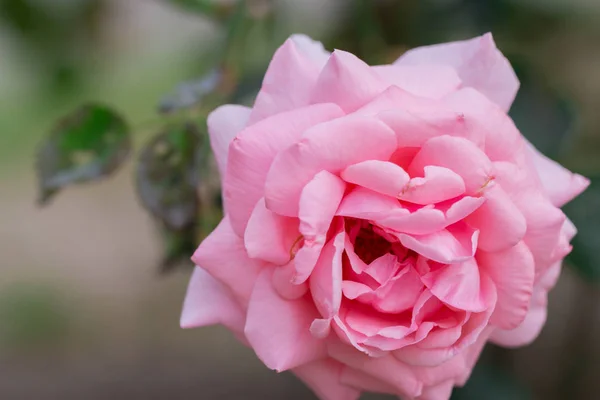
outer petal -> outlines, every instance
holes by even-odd
[[[519,347],[530,343],[537,338],[543,327],[546,321],[547,313],[547,296],[548,292],[555,284],[561,269],[561,263],[557,262],[544,274],[534,287],[529,310],[523,322],[517,327],[511,330],[496,329],[492,334],[491,339],[494,343],[507,347]]]
[[[374,119],[356,116],[350,116],[320,124],[305,132],[301,140],[276,156],[269,171],[265,185],[265,196],[267,207],[278,214],[289,216],[297,216],[298,212],[300,195],[303,187],[319,172],[323,170],[336,174],[348,166],[366,160],[384,160],[389,158],[396,148],[396,139],[394,134],[386,125]]]
[[[434,64],[450,65],[456,69],[465,86],[470,86],[480,91],[497,104],[505,111],[509,109],[515,97],[519,87],[519,82],[509,62],[496,47],[492,35],[489,33],[479,37],[469,40],[422,47],[410,50],[396,61],[396,65],[411,65]]]
[[[323,358],[327,354],[324,341],[316,339],[310,334],[310,327],[313,320],[319,317],[316,309],[306,298],[291,301],[283,299],[277,294],[272,285],[272,269],[266,269],[258,278],[250,300],[244,332],[251,346],[255,351],[258,357],[270,368],[280,372]]]
[[[187,294],[185,299],[180,323],[182,328],[191,328],[217,324],[223,324],[233,331],[239,333],[243,331],[245,317],[241,308],[231,294],[228,289],[203,269],[196,267],[190,281]]]
[[[584,191],[590,183],[588,179],[578,174],[573,173],[542,154],[530,144],[528,144],[528,153],[532,159],[543,186],[544,191],[554,206],[561,207]]]
[[[357,400],[360,396],[360,392],[352,387],[348,386],[341,382],[341,374],[344,366],[335,360],[328,358],[303,365],[294,369],[293,372],[312,389],[321,400]]]
[[[322,67],[322,58],[318,54],[319,50],[317,45],[309,39],[298,36],[289,39],[276,51],[264,77],[261,89],[256,99],[249,122],[250,125],[272,115],[308,105],[310,94],[316,82]]]
[[[361,60],[352,54],[344,51],[335,50],[329,60],[321,72],[312,94],[312,103],[326,103],[331,102],[339,105],[346,113],[354,111],[372,99],[378,94],[384,91],[388,85],[373,69]]]
[[[496,285],[498,296],[497,305],[489,323],[504,329],[514,329],[523,321],[528,311],[534,284],[535,268],[533,257],[527,246],[522,241],[515,246],[501,252],[490,253],[479,251],[476,256],[479,266],[487,272]]]
[[[329,354],[335,359],[349,366],[381,381],[387,385],[394,387],[397,393],[412,398],[420,395],[423,387],[422,383],[418,380],[410,367],[389,355],[381,357],[371,357],[361,353],[351,346],[336,342],[329,345]]]
[[[247,107],[236,105],[223,105],[214,110],[208,117],[207,122],[209,136],[212,149],[215,156],[221,177],[224,178],[226,169],[229,145],[233,139],[246,125],[250,116],[251,109]]]
[[[227,215],[217,227],[201,244],[192,257],[192,260],[229,288],[234,295],[245,308],[260,270],[264,266],[263,262],[251,259],[247,255],[243,240],[233,232]]]
[[[408,91],[416,95],[431,98],[441,98],[446,95],[459,88],[461,81],[453,67],[438,65],[427,65],[411,66],[389,65],[378,66],[372,67],[379,75],[389,83]]]
[[[224,180],[224,202],[234,230],[239,236],[243,236],[247,222],[257,202],[263,195],[266,176],[276,154],[287,148],[300,139],[303,132],[313,125],[339,117],[344,114],[339,107],[333,104],[319,104],[282,113],[263,120],[243,130],[233,142],[230,149],[227,174]]]
[[[418,397],[418,400],[447,400],[450,398],[454,385],[454,380],[451,379],[443,382],[436,385],[430,386],[425,388],[422,395]]]

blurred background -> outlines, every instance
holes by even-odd
[[[565,209],[580,230],[560,281],[549,297],[549,320],[539,339],[529,347],[509,351],[488,345],[468,385],[453,394],[455,400],[546,399],[600,399],[600,213],[600,55],[600,0],[250,0],[240,3],[228,0],[0,0],[0,399],[314,399],[313,395],[290,374],[276,374],[265,367],[225,329],[218,327],[184,331],[179,328],[179,314],[191,268],[185,261],[195,243],[218,219],[218,199],[214,199],[214,171],[207,160],[203,132],[206,111],[224,100],[250,103],[274,50],[293,32],[307,33],[332,48],[350,50],[372,64],[390,62],[411,47],[472,37],[490,31],[520,77],[523,86],[510,114],[522,131],[542,152],[594,180],[591,188]],[[112,175],[95,184],[68,187],[42,209],[35,199],[48,200],[59,189],[36,184],[35,167],[52,172],[57,168],[50,149],[70,123],[56,122],[90,100],[111,107],[129,127],[111,165],[84,171],[82,181]],[[204,150],[185,158],[193,168],[199,157],[206,173],[186,175],[181,168],[174,173],[180,181],[201,182],[206,190],[199,200],[180,193],[178,206],[201,203],[198,229],[165,223],[165,211],[152,200],[163,195],[153,173],[153,136],[173,131],[183,121],[192,122]]]

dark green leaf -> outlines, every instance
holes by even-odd
[[[191,225],[185,229],[176,231],[162,227],[161,231],[164,247],[164,255],[161,263],[160,270],[161,273],[168,273],[181,264],[191,266],[193,265],[190,259],[196,248],[198,239],[196,225]]]
[[[128,127],[124,119],[111,109],[97,104],[89,104],[83,106],[75,112],[65,117],[42,143],[37,154],[37,171],[39,180],[40,192],[39,203],[46,204],[51,197],[61,189],[68,185],[96,180],[108,176],[119,168],[127,157],[131,148],[131,141]]]
[[[173,125],[153,138],[142,150],[137,167],[136,182],[139,195],[144,206],[169,229],[175,231],[183,231],[196,223],[200,204],[198,192],[198,186],[200,178],[202,151],[202,138],[193,124],[188,123],[181,125]]]
[[[578,229],[578,233],[572,241],[573,249],[568,258],[569,262],[586,280],[597,283],[600,282],[600,255],[597,250],[600,249],[600,214],[600,176],[596,176],[591,179],[591,184],[585,192],[564,207],[564,211],[573,222]]]
[[[216,91],[223,81],[224,75],[223,71],[215,68],[203,77],[196,80],[179,83],[172,93],[162,98],[159,104],[159,111],[163,113],[168,113],[182,109],[188,108],[200,104],[206,96]]]

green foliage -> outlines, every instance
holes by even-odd
[[[61,189],[69,185],[97,180],[105,177],[116,171],[126,159],[131,149],[131,142],[129,129],[125,120],[114,111],[104,106],[96,104],[89,104],[81,107],[61,120],[42,143],[38,151],[36,164],[40,190],[39,203],[45,204]]]
[[[176,231],[184,230],[195,223],[199,204],[198,191],[200,168],[201,146],[202,140],[193,124],[189,123],[170,127],[160,134],[154,137],[142,150],[138,161],[136,179],[138,193],[143,205],[169,229]]]

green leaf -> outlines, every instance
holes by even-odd
[[[203,141],[197,130],[196,126],[190,123],[171,125],[163,132],[154,137],[142,150],[137,166],[136,181],[138,193],[143,205],[168,229],[175,231],[184,231],[194,225],[197,221],[200,203],[198,191],[203,153]]]
[[[203,77],[198,79],[179,83],[171,93],[160,100],[159,107],[159,112],[164,113],[169,113],[199,105],[206,97],[218,90],[224,81],[224,71],[217,69],[213,69]]]
[[[588,281],[596,283],[600,283],[600,255],[597,250],[600,249],[600,231],[598,228],[600,224],[600,176],[596,176],[591,178],[591,184],[585,192],[564,207],[564,211],[578,229],[578,233],[572,241],[573,249],[567,259],[569,263],[582,277]]]
[[[39,203],[44,205],[61,189],[69,185],[97,180],[108,176],[114,172],[123,164],[131,150],[131,140],[128,126],[122,117],[108,107],[96,104],[89,104],[83,106],[60,121],[48,137],[42,142],[37,154],[37,171],[40,189]]]
[[[161,228],[161,232],[164,246],[164,255],[160,267],[160,272],[164,274],[170,272],[180,265],[194,266],[190,259],[198,244],[197,225],[192,225],[183,230],[171,230],[164,227]]]

